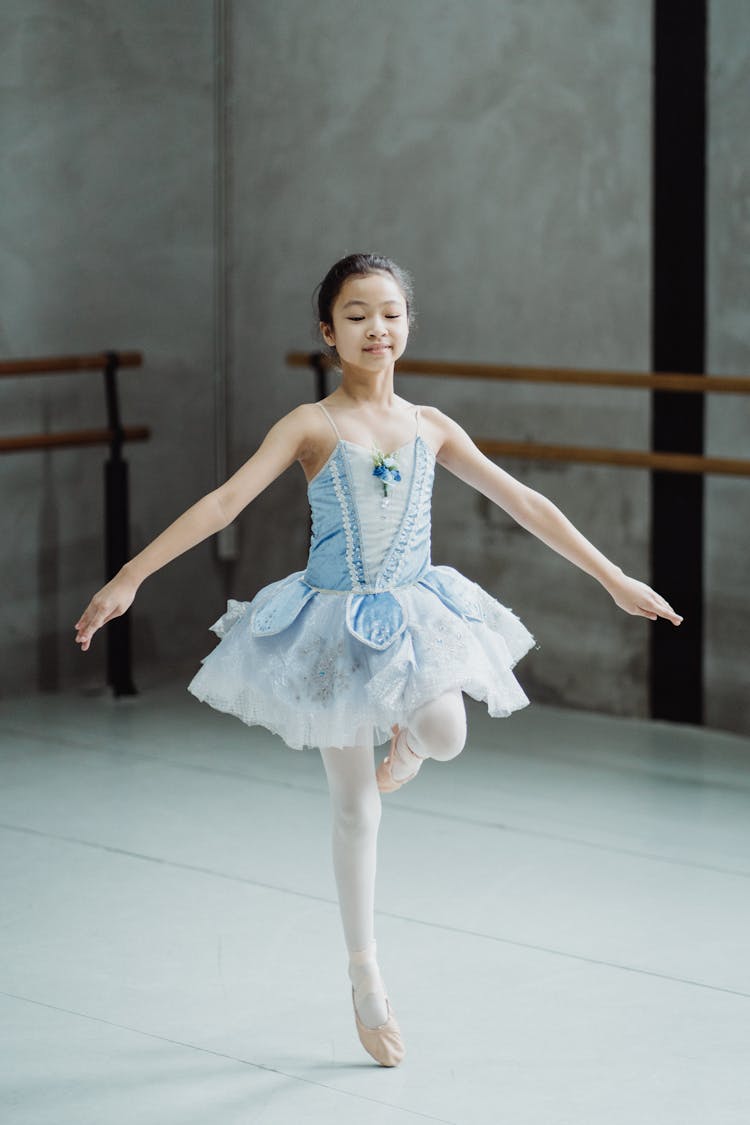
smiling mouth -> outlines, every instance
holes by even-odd
[[[390,349],[390,345],[377,345],[379,346],[374,346],[363,349],[369,352],[376,352],[388,350]]]

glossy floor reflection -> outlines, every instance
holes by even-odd
[[[427,762],[414,782],[382,800],[376,934],[382,970],[408,1047],[402,1067],[384,1071],[365,1054],[356,1037],[329,850],[328,796],[319,754],[290,750],[266,732],[217,713],[187,694],[184,680],[117,701],[103,694],[48,695],[0,702],[2,879],[0,990],[2,1077],[0,1118],[14,1125],[267,1125],[449,1122],[458,1125],[729,1125],[750,1120],[747,1050],[750,1009],[750,820],[750,739],[672,724],[622,720],[534,705],[506,719],[490,720],[482,706],[468,699],[469,743],[451,763]]]

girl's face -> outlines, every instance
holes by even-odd
[[[408,335],[408,317],[405,296],[390,272],[380,271],[364,276],[352,276],[345,281],[332,307],[333,327],[320,323],[321,332],[327,344],[336,346],[341,363],[374,370],[391,365],[405,351]]]

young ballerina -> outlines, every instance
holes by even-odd
[[[220,640],[187,687],[195,697],[250,724],[262,724],[295,749],[320,748],[332,806],[332,850],[356,1024],[363,1047],[383,1066],[396,1066],[404,1056],[403,1040],[377,964],[374,925],[376,850],[382,792],[392,792],[414,777],[426,758],[447,762],[461,752],[467,735],[463,693],[486,703],[491,716],[507,716],[530,702],[510,669],[536,642],[517,615],[452,567],[430,564],[431,495],[436,461],[501,507],[522,526],[600,582],[624,612],[679,624],[682,619],[649,585],[628,576],[594,547],[548,498],[521,483],[484,456],[462,428],[437,408],[414,406],[394,393],[394,363],[405,350],[413,314],[411,277],[387,257],[359,253],[336,262],[317,289],[320,331],[341,372],[340,386],[322,402],[301,404],[273,425],[254,454],[232,477],[187,510],[96,593],[76,624],[76,642],[87,652],[95,631],[127,610],[144,578],[233,521],[250,502],[296,460],[305,474],[313,524],[307,567],[263,588],[248,602],[229,599],[226,612],[210,627]],[[390,750],[375,771],[372,749],[388,740]]]

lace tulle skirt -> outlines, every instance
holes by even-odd
[[[418,582],[395,591],[402,615],[398,633],[384,648],[373,647],[356,634],[344,595],[311,591],[300,582],[302,571],[262,588],[250,602],[229,599],[226,612],[209,628],[221,639],[187,687],[196,698],[251,725],[261,725],[281,737],[291,749],[362,744],[380,745],[390,739],[392,724],[405,725],[413,710],[448,690],[459,689],[476,700],[486,702],[490,716],[505,717],[530,703],[511,669],[536,642],[518,617],[484,590],[451,567],[432,567],[428,576],[435,588]],[[281,599],[297,588],[306,590],[290,621],[271,634],[257,635],[255,622]]]

